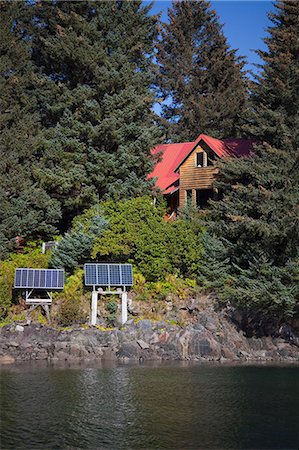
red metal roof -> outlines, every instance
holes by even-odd
[[[255,141],[254,140],[238,138],[232,138],[220,140],[209,136],[202,133],[196,140],[190,152],[186,155],[184,159],[180,161],[175,169],[176,172],[181,165],[198,144],[202,141],[206,143],[216,154],[219,158],[226,157],[233,157],[248,156],[252,152],[252,148]]]
[[[148,177],[150,178],[157,177],[156,186],[162,190],[164,194],[171,193],[177,190],[178,186],[179,174],[175,172],[176,167],[181,163],[190,152],[194,146],[194,142],[188,142],[186,143],[164,144],[156,146],[152,151],[153,155],[161,154],[160,157],[161,160],[156,164],[152,173],[150,173]]]
[[[186,160],[189,155],[199,143],[200,141],[204,141],[216,154],[219,158],[231,156],[230,157],[248,156],[252,152],[253,140],[241,139],[228,139],[218,140],[202,133],[194,142],[167,144],[159,145],[152,150],[152,154],[156,155],[161,152],[161,160],[156,164],[152,173],[148,177],[150,178],[157,177],[156,186],[162,190],[164,194],[174,193],[178,188],[179,184],[179,175],[178,170],[182,163]]]

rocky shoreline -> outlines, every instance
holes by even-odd
[[[165,321],[137,320],[130,319],[124,327],[112,329],[77,327],[63,330],[35,323],[6,325],[0,329],[0,363],[5,364],[18,362],[46,360],[50,362],[61,361],[75,362],[86,361],[117,361],[121,362],[138,361],[156,361],[175,360],[237,362],[253,361],[286,362],[299,363],[299,348],[297,342],[290,343],[281,338],[264,337],[260,338],[247,338],[236,326],[225,319],[217,320],[208,318],[204,324],[201,320],[183,327]]]

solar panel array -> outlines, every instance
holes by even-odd
[[[84,265],[85,281],[85,286],[132,286],[133,284],[132,264],[114,264],[92,263],[88,263]]]
[[[17,268],[15,274],[15,281],[14,286],[15,288],[38,289],[52,290],[53,289],[64,289],[64,269],[39,269]]]

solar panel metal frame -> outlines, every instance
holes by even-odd
[[[84,266],[84,280],[86,286],[132,286],[133,284],[133,277],[132,266],[131,264],[109,263],[86,263]]]
[[[15,270],[14,287],[16,289],[34,289],[50,291],[51,290],[60,290],[64,289],[64,269],[44,269],[22,268],[18,268]]]

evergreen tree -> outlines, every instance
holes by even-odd
[[[70,1],[51,2],[39,1],[32,9],[33,60],[50,82],[50,91],[44,99],[42,110],[42,123],[44,128],[40,141],[39,183],[51,196],[59,201],[62,207],[66,226],[72,217],[100,199],[107,198],[119,199],[143,194],[151,187],[145,176],[153,169],[150,150],[158,138],[158,131],[151,109],[154,99],[150,89],[152,81],[151,61],[156,33],[156,18],[148,16],[148,7],[143,7],[140,0],[131,2],[121,1],[102,2]]]
[[[259,68],[263,69],[258,76],[253,90],[251,99],[253,114],[249,129],[253,136],[258,136],[261,141],[265,141],[277,148],[290,152],[297,151],[299,140],[299,120],[298,116],[299,106],[299,44],[298,40],[299,30],[299,2],[291,0],[277,2],[275,5],[276,11],[268,15],[274,26],[268,28],[269,36],[264,40],[268,48],[264,51],[256,51],[265,63]]]
[[[92,251],[93,245],[96,239],[100,237],[108,225],[107,221],[98,215],[95,215],[90,221],[88,227],[80,222],[77,222],[72,230],[66,234],[59,243],[57,247],[54,248],[49,263],[51,267],[60,268],[64,268],[68,273],[73,273],[80,263],[82,264],[89,259]]]
[[[246,109],[247,89],[247,82],[243,69],[244,61],[236,55],[236,50],[230,50],[215,11],[210,8],[210,3],[204,0],[200,1],[193,1],[174,1],[172,7],[169,11],[169,24],[163,24],[162,35],[157,45],[158,49],[157,58],[159,69],[158,83],[166,101],[162,111],[163,117],[169,121],[169,137],[173,140],[194,140],[201,132],[217,137],[231,137],[238,136],[243,122]]]
[[[229,283],[229,259],[227,256],[227,250],[222,241],[212,234],[206,232],[203,236],[202,241],[204,249],[203,256],[201,260],[200,273],[199,271],[198,280],[199,284],[206,290],[218,290],[222,291],[225,286]]]
[[[298,117],[298,107],[294,107],[299,97],[298,73],[299,65],[298,59],[299,49],[298,37],[299,15],[299,3],[286,1],[276,5],[276,12],[269,16],[275,26],[269,29],[270,37],[266,39],[268,51],[259,54],[264,58],[263,70],[253,91],[253,102],[254,114],[251,125],[251,130],[261,142],[256,147],[253,157],[221,162],[218,185],[224,193],[223,200],[214,204],[211,213],[214,223],[212,228],[222,242],[226,245],[227,253],[231,263],[230,272],[236,280],[226,292],[235,303],[247,311],[258,310],[278,318],[298,313],[298,254],[299,232],[298,209],[299,202]]]
[[[16,236],[29,237],[43,237],[54,234],[60,215],[59,205],[55,200],[50,198],[44,190],[38,186],[35,172],[38,155],[38,134],[40,127],[40,120],[37,105],[36,92],[41,81],[30,60],[30,49],[25,30],[21,26],[22,19],[26,9],[22,2],[0,2],[0,205],[0,257],[4,256],[14,245]]]

